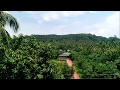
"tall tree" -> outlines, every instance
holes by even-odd
[[[0,12],[0,36],[3,38],[5,38],[9,36],[9,33],[5,30],[5,26],[8,25],[13,29],[15,33],[17,32],[19,28],[19,24],[16,18],[15,18],[11,15],[5,12],[1,11]]]

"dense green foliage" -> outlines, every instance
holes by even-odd
[[[52,69],[51,68],[51,73],[54,79],[70,79],[74,72],[73,68],[69,68],[66,62],[67,61],[61,61],[51,60],[50,63],[51,61],[50,66]]]
[[[120,40],[116,36],[107,38],[90,34],[79,34],[59,35],[37,35],[25,36],[21,35],[17,37],[15,35],[12,39],[9,34],[6,29],[5,31],[5,26],[8,25],[13,28],[14,32],[17,32],[19,28],[19,23],[18,23],[16,18],[15,18],[11,15],[5,12],[1,11],[0,12],[0,79],[70,79],[75,71],[77,71],[80,76],[80,78],[89,78],[87,79],[94,78],[112,78],[117,79],[115,78],[120,78]],[[71,55],[70,58],[71,58],[73,62],[73,66],[72,68],[68,67],[66,62],[62,61],[63,62],[59,61],[56,60],[59,54],[63,54],[61,53],[68,51],[66,50],[70,50]]]
[[[73,34],[71,35],[39,35],[25,36],[21,35],[17,37],[15,36],[12,38],[8,38],[8,42],[2,41],[5,39],[0,39],[0,79],[70,79],[73,74],[75,69],[79,74],[81,79],[82,78],[89,78],[87,79],[94,78],[120,78],[120,41],[117,37],[113,37],[107,38],[93,35],[89,34]],[[71,56],[74,66],[74,68],[69,68],[66,63],[65,61],[61,62],[56,60],[58,55],[66,51],[66,50],[70,50]]]
[[[90,34],[72,34],[68,35],[31,35],[37,38],[37,40],[46,43],[50,43],[51,45],[57,47],[52,51],[56,52],[56,56],[60,53],[59,50],[61,49],[65,51],[68,50],[70,50],[70,53],[72,53],[72,57],[73,63],[74,63],[76,68],[77,68],[77,72],[82,75],[81,78],[119,78],[120,76],[120,43],[120,39],[119,39],[115,36],[116,37],[104,38],[106,37],[97,36]],[[25,36],[28,37],[30,36]]]
[[[1,11],[0,12],[0,38],[4,39],[8,39],[6,38],[11,36],[9,34],[7,31],[6,29],[5,31],[5,26],[8,25],[12,28],[14,32],[17,32],[19,28],[19,24],[16,18],[11,15],[11,14]]]
[[[37,41],[34,37],[27,37],[27,38],[22,35],[21,35],[18,37],[14,36],[12,39],[9,34],[6,29],[5,31],[5,26],[8,25],[15,31],[13,32],[17,32],[19,28],[19,23],[18,23],[16,18],[6,12],[0,11],[0,79],[60,79],[65,79],[63,78],[70,79],[73,70],[68,67],[66,63],[60,64],[59,64],[56,62],[52,63],[50,59],[53,58],[57,58],[57,57],[59,54],[55,46],[50,45],[49,43],[45,43]],[[56,59],[55,61],[57,61]]]
[[[8,44],[6,45],[0,41],[0,79],[48,79],[65,78],[70,78],[70,71],[66,64],[60,65],[56,65],[56,63],[52,63],[50,60],[51,57],[54,57],[53,53],[55,53],[52,50],[54,47],[49,44],[47,44],[40,42],[36,41],[36,39],[34,37],[24,38],[25,37],[21,35],[18,37],[14,36],[13,38],[9,38]],[[56,69],[61,68],[58,70]],[[58,71],[55,71],[56,70]]]

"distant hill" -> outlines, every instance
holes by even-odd
[[[104,41],[108,41],[113,39],[120,40],[116,37],[112,37],[106,38],[107,37],[98,36],[90,34],[74,34],[60,35],[50,34],[52,35],[32,35],[30,36],[34,36],[37,40],[45,42],[58,42],[71,41],[75,42],[75,41],[79,42],[77,41],[91,41],[89,42],[93,41],[92,42]]]

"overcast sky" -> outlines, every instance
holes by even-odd
[[[18,33],[14,35],[17,35],[21,33],[25,35],[38,34],[42,35],[45,34],[56,34],[60,35],[65,34],[72,34],[87,33],[96,34],[94,35],[101,36],[110,37],[116,35],[118,38],[119,36],[119,12],[117,11],[8,11],[10,12],[6,11],[11,14],[16,18],[17,18],[19,23],[20,23],[20,29]],[[6,27],[7,31],[12,35],[14,34],[12,30],[8,27]]]

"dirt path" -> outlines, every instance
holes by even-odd
[[[67,59],[67,63],[69,67],[73,67],[71,66],[73,65],[71,59]]]
[[[76,71],[75,71],[71,79],[80,79],[79,76]],[[71,67],[73,66],[73,64],[70,58],[68,58],[67,61],[68,66]]]
[[[74,72],[73,79],[80,79],[77,73],[78,72]]]

